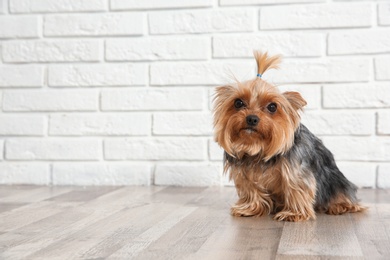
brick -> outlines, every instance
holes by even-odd
[[[282,83],[304,83],[345,82],[360,82],[369,81],[370,71],[370,60],[366,58],[356,58],[352,59],[331,59],[309,60],[285,60],[281,65],[280,70],[272,70],[265,72],[264,79],[271,82]]]
[[[306,125],[314,134],[319,135],[371,135],[375,133],[375,116],[374,112],[366,111],[307,111],[302,117],[302,123]]]
[[[128,135],[137,136],[149,135],[151,127],[151,115],[144,113],[133,113],[131,114],[71,114],[51,115],[49,122],[49,134],[57,136],[86,136],[91,135],[116,136],[120,135],[124,136]]]
[[[378,24],[381,25],[390,25],[390,3],[378,3]]]
[[[385,135],[389,135],[390,133],[390,111],[379,111],[378,114],[378,124],[377,128],[378,134]]]
[[[321,4],[289,6],[280,6],[262,7],[260,15],[260,28],[268,30],[271,29],[305,29],[328,28],[364,27],[368,27],[371,26],[372,14],[372,9],[370,4],[347,4],[342,3],[338,4]]]
[[[225,83],[227,78],[231,78],[232,72],[239,80],[244,74],[247,78],[248,72],[253,71],[253,75],[256,75],[253,63],[235,62],[228,62],[212,61],[210,62],[191,62],[169,63],[164,62],[151,64],[150,71],[151,69],[151,84],[154,85],[214,85],[213,86]]]
[[[378,188],[386,189],[389,189],[390,187],[390,164],[380,164],[378,170],[378,184],[377,182]]]
[[[341,171],[347,179],[356,185],[360,188],[376,188],[376,164],[374,163],[347,162],[341,162],[336,164],[338,165],[338,166]]]
[[[326,2],[326,0],[220,0],[220,5],[223,6],[234,6],[239,5],[237,6],[248,5],[257,5],[270,4],[299,3],[309,3],[322,2]]]
[[[5,13],[6,7],[7,2],[4,0],[0,0],[0,14]]]
[[[0,164],[0,184],[17,184],[50,185],[50,169],[48,164],[35,163],[31,164],[23,163],[24,164],[14,163],[4,163],[4,162]]]
[[[96,14],[83,14],[61,15],[46,15],[44,21],[44,35],[47,36],[110,36],[119,35],[117,36],[126,35],[142,35],[144,31],[144,19],[142,13],[98,13]]]
[[[4,151],[4,140],[0,140],[0,160],[1,162],[4,158],[3,159]]]
[[[164,185],[187,186],[213,186],[221,184],[221,167],[216,165],[204,164],[166,164],[162,165],[157,165],[155,175],[155,185]]]
[[[32,16],[0,16],[0,39],[15,38],[35,38],[39,37],[40,33],[39,28],[39,22],[38,17]]]
[[[46,126],[45,128],[46,122],[45,117],[41,116],[29,115],[28,116],[22,115],[0,115],[0,135],[13,136],[25,135],[28,136],[43,136],[45,133]]]
[[[98,107],[98,93],[94,90],[53,90],[35,91],[29,90],[18,91],[4,91],[3,96],[3,110],[6,111],[96,111]]]
[[[390,80],[390,65],[389,67],[390,61],[390,56],[386,56],[382,57],[379,57],[375,58],[375,79],[378,80]]]
[[[155,9],[161,9],[172,8],[176,9],[181,8],[207,7],[211,7],[213,4],[212,0],[200,0],[196,1],[188,0],[177,0],[163,1],[145,0],[141,1],[133,0],[111,0],[111,10],[124,10]]]
[[[361,161],[390,161],[390,137],[348,137],[344,136],[342,137],[322,137],[324,143],[328,148],[335,156],[336,160]]]
[[[213,111],[214,107],[214,101],[215,91],[216,93],[215,88],[211,88],[210,90],[209,88],[207,95],[208,93],[208,107],[209,111]]]
[[[369,30],[362,30],[338,32],[333,32],[329,33],[328,42],[328,54],[333,55],[358,54],[372,54],[379,53],[390,52],[390,29],[379,29],[375,30],[371,29]]]
[[[224,152],[223,148],[218,145],[220,144],[216,143],[212,138],[208,143],[208,147],[209,151],[208,150],[209,155],[209,159],[212,161],[220,161],[222,165],[222,163]]]
[[[295,91],[300,93],[302,97],[306,100],[307,104],[307,106],[303,109],[307,110],[311,110],[320,109],[321,107],[321,86],[319,85],[315,85],[307,84],[309,85],[304,84],[306,85],[298,85],[300,86],[292,85],[284,85],[278,86],[278,87],[281,92],[290,91]]]
[[[104,0],[58,0],[54,1],[48,0],[10,0],[10,9],[11,13],[34,13],[67,12],[72,12],[95,11],[102,11],[107,9],[106,4]]]
[[[6,151],[5,153],[6,159],[11,160],[72,160],[76,161],[99,160],[101,157],[101,143],[99,140],[89,139],[7,139],[5,145]]]
[[[59,62],[82,61],[99,61],[102,46],[98,41],[84,40],[55,40],[53,41],[8,41],[3,43],[3,60],[6,62]]]
[[[267,34],[263,33],[259,35],[242,35],[242,34],[235,36],[217,36],[213,37],[213,57],[220,57],[224,58],[231,57],[253,57],[253,49],[266,50],[270,53],[280,54],[286,57],[313,57],[322,55],[324,47],[324,35],[317,33],[311,33],[307,34],[299,33],[277,33]],[[247,46],[244,48],[241,46]]]
[[[211,113],[195,113],[191,112],[185,113],[175,113],[170,112],[166,113],[155,113],[153,116],[153,135],[193,135],[197,136],[201,135],[211,135],[213,126],[212,123]]]
[[[390,89],[388,84],[347,84],[325,85],[323,88],[323,100],[325,108],[381,108],[390,107],[390,100],[386,97],[390,97]]]
[[[115,186],[122,185],[151,185],[151,177],[152,169],[151,165],[139,164],[134,165],[129,163],[123,164],[87,163],[55,163],[53,166],[53,185],[99,185],[97,186],[105,185]]]
[[[106,139],[104,145],[104,151],[105,159],[112,160],[204,160],[205,144],[202,140],[186,137],[188,138],[158,139],[135,139],[131,138],[127,139]]]
[[[74,65],[60,65],[50,66],[48,71],[49,75],[48,80],[50,86],[59,87],[68,86],[72,87],[85,86],[117,86],[140,85],[146,85],[147,67],[143,64],[76,64]]]
[[[149,28],[151,34],[170,34],[193,33],[227,32],[237,32],[254,31],[255,16],[253,10],[237,10],[226,10],[222,11],[206,10],[179,11],[165,12],[155,12],[149,14]]]
[[[43,86],[44,82],[44,69],[42,66],[30,65],[8,66],[0,64],[0,87],[39,87]]]
[[[170,110],[202,110],[204,102],[203,90],[187,88],[185,89],[158,89],[110,90],[103,90],[101,94],[101,105],[103,111],[126,111],[149,110],[155,110],[159,111]]]
[[[148,38],[115,39],[106,40],[106,59],[109,60],[119,61],[126,60],[132,61],[145,60],[185,60],[206,60],[210,55],[210,42],[208,38],[204,37],[171,37],[167,38],[153,37]]]

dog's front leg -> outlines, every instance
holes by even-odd
[[[314,207],[316,190],[316,182],[313,175],[308,172],[303,172],[299,166],[293,166],[286,162],[281,164],[280,173],[281,175],[279,196],[283,198],[283,203],[282,210],[275,215],[273,219],[280,221],[287,221],[296,222],[316,218]]]
[[[239,198],[235,205],[231,209],[231,214],[234,216],[260,216],[266,214],[270,214],[273,208],[273,204],[272,200],[270,196],[266,191],[251,180],[241,172],[231,172],[231,178],[234,180],[237,192]]]

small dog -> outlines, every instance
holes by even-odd
[[[298,92],[286,92],[282,93],[274,86],[265,81],[261,77],[266,70],[273,68],[277,68],[281,60],[280,56],[270,56],[266,53],[254,52],[258,73],[255,79],[216,88],[214,115],[215,141],[224,149],[224,172],[230,171],[230,180],[234,181],[239,199],[230,212],[235,216],[257,216],[274,213],[274,219],[281,221],[301,221],[316,218],[315,211],[334,215],[346,213],[363,211],[366,207],[359,205],[356,195],[357,187],[346,179],[336,165],[333,155],[316,136],[311,133],[300,121],[299,113],[307,103]]]

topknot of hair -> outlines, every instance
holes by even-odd
[[[254,51],[254,56],[256,60],[257,66],[257,71],[258,75],[263,75],[264,73],[265,72],[270,69],[278,69],[281,62],[281,57],[280,55],[270,56],[269,57],[268,52],[263,53],[263,52],[258,51]]]

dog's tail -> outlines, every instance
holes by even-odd
[[[256,60],[257,64],[257,77],[261,78],[264,72],[268,70],[269,69],[278,69],[281,62],[281,57],[280,55],[270,56],[269,57],[268,52],[263,53],[263,52],[258,51],[254,51],[254,56]]]

